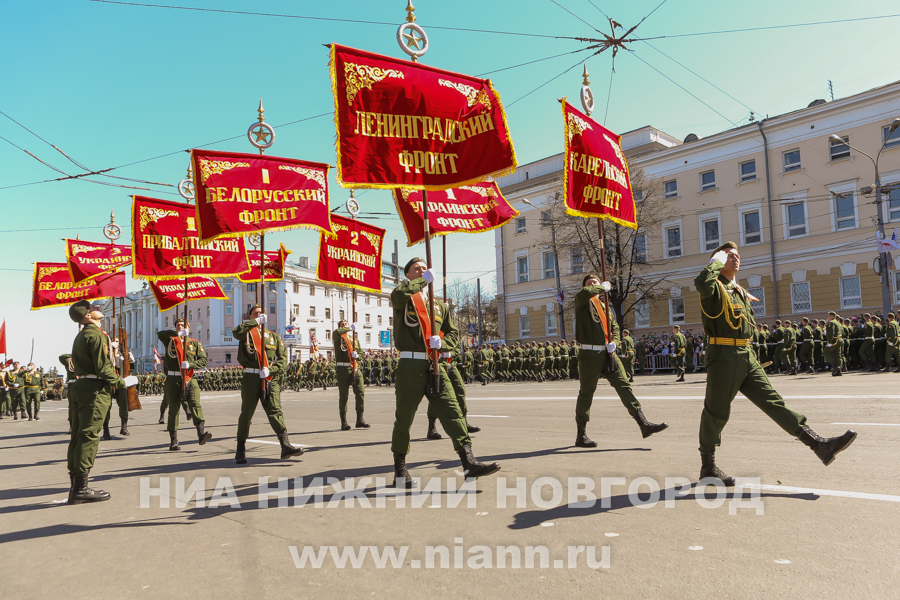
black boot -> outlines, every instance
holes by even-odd
[[[300,447],[296,447],[290,444],[288,432],[285,432],[277,436],[281,446],[281,459],[286,459],[302,455],[305,451]]]
[[[426,439],[432,440],[436,440],[443,439],[441,435],[436,429],[436,419],[429,419],[428,432],[427,430]]]
[[[406,454],[398,454],[394,453],[394,458],[395,476],[394,483],[392,487],[400,489],[414,489],[418,487],[416,482],[412,478],[407,469],[406,464]]]
[[[786,374],[791,375],[797,375],[797,371],[796,368],[792,367],[790,371]]]
[[[341,424],[341,430],[344,431],[351,430],[351,426],[347,423],[346,413],[342,413],[340,414]]]
[[[735,478],[728,476],[717,467],[715,461],[715,451],[705,452],[700,450],[702,464],[700,476],[701,480],[708,477],[715,478],[721,480],[726,487],[733,487],[735,484]]]
[[[365,422],[364,417],[364,412],[360,410],[357,414],[357,418],[355,426],[357,428],[370,428],[369,424]]]
[[[577,423],[577,435],[575,443],[575,447],[589,448],[593,448],[597,447],[597,443],[586,436],[586,423]]]
[[[500,464],[495,462],[487,464],[479,462],[473,455],[471,444],[465,444],[458,452],[466,478],[476,478],[492,474],[500,470]]]
[[[841,367],[838,366],[837,368],[836,366],[832,372],[832,376],[842,376]]]
[[[164,424],[165,422],[164,418],[165,416],[165,405],[163,405],[163,410],[161,410],[158,422],[158,424]]]
[[[648,421],[641,410],[638,410],[636,414],[633,417],[638,424],[640,428],[643,438],[647,438],[655,433],[665,430],[668,426],[665,422],[657,424],[652,423]]]
[[[121,421],[120,435],[127,436],[131,435],[130,434],[127,427],[128,417],[123,417]]]
[[[41,420],[37,412],[35,412],[34,415],[34,420]]]
[[[679,369],[679,376],[676,382],[684,382],[685,380],[684,378],[685,372],[682,368],[680,371]]]
[[[839,436],[830,438],[823,438],[819,436],[807,426],[805,424],[797,437],[802,442],[813,450],[826,467],[834,461],[837,454],[849,447],[857,437],[857,432],[850,430]]]
[[[106,501],[110,499],[110,493],[100,490],[95,490],[88,487],[89,472],[72,475],[72,486],[69,497],[68,504],[77,504]]]
[[[237,464],[246,464],[247,460],[245,454],[245,450],[246,440],[244,439],[238,438],[235,456],[235,460]]]
[[[477,426],[472,425],[468,423],[467,419],[466,418],[467,431],[470,433],[477,433],[481,431],[481,428]]]
[[[103,435],[102,439],[108,441],[112,439],[111,436],[110,432],[109,425],[108,423],[104,423],[103,428]]]
[[[198,437],[199,445],[204,445],[213,438],[212,433],[205,430],[205,421],[201,421],[197,426]]]
[[[180,449],[177,436],[177,431],[169,431],[170,437],[170,444],[169,451],[179,451]]]

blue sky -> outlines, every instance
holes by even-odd
[[[263,97],[267,121],[279,128],[271,154],[335,163],[332,116],[311,118],[333,110],[324,44],[335,42],[400,57],[394,31],[405,16],[405,0],[324,2],[273,0],[166,0],[171,5],[387,22],[395,25],[358,24],[129,6],[80,0],[39,2],[7,2],[0,4],[0,109],[92,170],[116,167],[112,175],[175,185],[186,173],[188,155],[178,151],[200,146],[232,151],[252,151],[243,133],[255,118],[258,100]],[[827,95],[827,80],[832,79],[837,98],[900,79],[892,45],[900,17],[805,27],[666,38],[630,44],[633,53],[619,53],[609,95],[610,55],[582,52],[488,75],[503,97],[520,164],[562,151],[561,120],[555,98],[578,95],[582,60],[586,58],[598,107],[593,115],[617,133],[651,124],[681,139],[690,132],[704,136],[746,121],[750,108],[765,116],[791,111]],[[73,328],[63,308],[29,312],[32,262],[64,260],[62,237],[98,240],[112,208],[126,226],[131,192],[177,200],[173,187],[147,186],[153,191],[137,191],[76,181],[22,185],[62,176],[0,139],[0,275],[0,316],[7,320],[11,356],[27,359],[32,337],[36,338],[35,361],[50,366],[68,347]],[[416,14],[432,45],[423,62],[474,76],[584,47],[572,40],[431,29],[438,26],[569,36],[599,37],[591,27],[547,0],[444,1],[418,0]],[[668,0],[632,34],[646,38],[877,16],[896,12],[888,2],[820,0],[729,2],[705,0]],[[450,237],[449,277],[493,279],[493,234]],[[0,114],[0,135],[69,174],[81,171],[39,139]],[[627,29],[653,10],[661,0],[593,1]],[[285,243],[297,257],[316,255],[317,236],[308,232],[274,233],[266,240]],[[600,31],[608,31],[607,19],[587,0],[557,0]],[[406,249],[401,225],[394,216],[371,222],[388,229],[386,251],[400,238],[402,262],[422,248]],[[365,211],[394,213],[388,192],[372,191],[359,196]],[[348,194],[331,181],[331,206],[342,204]],[[645,64],[642,59],[709,104],[710,109]],[[670,56],[736,98],[737,102],[665,56]],[[571,67],[570,71],[525,97],[527,93]],[[129,279],[129,289],[138,289],[142,283]]]

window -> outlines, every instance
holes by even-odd
[[[331,318],[331,309],[329,308],[325,308],[325,318],[326,320],[330,320]]]
[[[519,283],[529,282],[529,273],[528,256],[521,256],[516,258],[517,268],[517,279]]]
[[[382,315],[378,315],[377,318],[377,325],[380,326],[382,325]]]
[[[369,324],[371,323],[370,314],[366,313],[365,316],[365,324]]]
[[[894,304],[900,304],[900,271],[893,271],[894,283]]]
[[[293,284],[293,291],[295,294],[299,294],[299,282],[296,282],[296,280]]]
[[[345,311],[343,310],[339,310],[339,320],[344,320],[345,316]]]
[[[256,290],[256,283],[248,283],[247,286],[247,292],[255,292]]]
[[[190,322],[194,321],[194,311],[192,310],[189,311],[189,316],[188,321]]]
[[[370,303],[370,296],[368,295],[364,295],[364,301],[366,305],[369,305]]]
[[[835,229],[838,230],[856,228],[856,215],[854,197],[853,192],[845,194],[834,194],[834,215]]]
[[[749,300],[753,311],[753,315],[755,318],[764,317],[766,313],[765,294],[765,289],[762,287],[756,287],[752,288],[748,288],[747,290],[749,294],[758,300]]]
[[[646,301],[641,301],[635,305],[635,328],[646,328],[650,326],[649,303]]]
[[[643,199],[643,190],[634,190],[633,188],[633,196],[634,200],[638,203],[642,201]]]
[[[900,188],[890,190],[888,197],[888,221],[895,221],[900,220]]]
[[[845,136],[841,138],[842,142],[838,142],[829,138],[830,156],[832,161],[833,161],[849,157],[850,155],[849,136]]]
[[[225,363],[230,363],[233,361],[231,360],[232,356],[231,353],[225,353]]]
[[[710,251],[715,249],[720,243],[719,226],[719,222],[718,218],[702,221],[702,228],[704,239],[705,250]]]
[[[672,180],[664,183],[664,198],[674,198],[678,196],[677,185],[677,180]]]
[[[669,257],[678,257],[682,255],[680,226],[665,227],[665,236],[667,255]]]
[[[515,234],[526,233],[526,217],[520,217],[516,219],[516,229]]]
[[[646,235],[642,233],[634,235],[633,257],[635,262],[640,263],[647,263],[647,254]]]
[[[331,331],[330,329],[326,329],[325,332],[325,339],[327,340],[331,340]]]
[[[756,172],[755,160],[752,160],[739,164],[739,179],[741,183],[756,180],[757,177]]]
[[[530,337],[530,315],[519,315],[519,323],[520,337]]]
[[[338,298],[342,300],[343,298],[344,300],[344,291],[341,289],[339,289],[338,292]]]
[[[762,241],[760,212],[759,209],[742,213],[741,217],[743,238],[743,243],[747,245],[760,243]]]
[[[555,252],[542,252],[542,257],[543,279],[554,278],[556,274],[555,267]]]
[[[233,288],[233,285],[231,280],[226,278],[225,283],[225,292],[231,292]]]
[[[299,316],[299,305],[297,304],[293,304],[292,307],[292,314],[295,315]]]
[[[389,327],[393,327],[393,318],[394,317],[390,316],[388,318],[388,323]]]
[[[277,291],[276,290],[276,282],[270,282],[269,285],[269,290],[273,292]]]
[[[554,336],[558,335],[558,315],[554,312],[545,313],[545,320],[546,336]]]
[[[225,305],[225,316],[229,316],[233,315],[233,305],[229,303]]]
[[[165,318],[165,325],[163,326],[168,327],[169,325],[169,318],[167,315]]]
[[[884,126],[882,132],[883,130],[883,141],[886,140],[885,148],[892,148],[900,145],[900,128],[896,129],[892,134],[890,131],[890,126]]]
[[[584,255],[582,249],[578,248],[570,251],[570,271],[574,274],[583,272],[584,262]]]
[[[540,217],[540,228],[543,229],[551,225],[551,217],[550,213],[546,211],[542,211]]]
[[[380,297],[377,298],[377,303],[376,303],[379,308],[380,306],[381,308],[383,299]]]
[[[850,277],[844,277],[840,279],[841,305],[843,309],[847,309],[862,308],[860,276],[852,276]]]
[[[701,191],[707,191],[716,189],[715,175],[715,171],[708,171],[700,174]]]
[[[669,299],[669,306],[670,324],[679,324],[685,322],[684,298],[679,297]]]
[[[316,307],[314,306],[310,306],[309,309],[309,316],[311,317],[315,317],[316,315]]]
[[[315,296],[315,287],[314,285],[310,285],[310,296]]]
[[[783,172],[786,173],[798,170],[801,168],[800,157],[800,150],[798,149],[783,153]]]
[[[371,333],[366,333],[365,336],[365,341],[366,345],[371,345]]]
[[[801,202],[790,204],[784,206],[786,217],[786,229],[788,238],[805,236],[807,233],[806,218],[805,203]]]
[[[270,303],[269,308],[269,314],[270,318],[274,318],[277,312],[277,305],[274,303]]]
[[[809,282],[802,282],[798,283],[791,283],[792,313],[808,313],[812,311],[811,306],[811,295]]]

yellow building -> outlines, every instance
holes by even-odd
[[[753,306],[758,320],[824,318],[830,309],[845,315],[882,311],[881,279],[875,270],[877,228],[874,195],[859,191],[875,182],[874,163],[847,143],[874,157],[887,139],[879,164],[882,185],[900,184],[900,129],[889,133],[891,122],[900,115],[900,81],[850,97],[827,102],[818,99],[805,108],[702,138],[690,134],[682,142],[650,126],[622,134],[622,145],[632,173],[640,169],[658,185],[671,216],[652,231],[640,229],[649,259],[656,264],[652,277],[666,277],[662,292],[644,301],[626,320],[637,337],[650,331],[669,330],[673,323],[700,330],[700,308],[692,280],[708,262],[712,249],[728,239],[738,243],[743,262],[738,281],[760,300]],[[504,194],[523,215],[496,231],[498,294],[506,339],[559,339],[561,333],[556,313],[553,246],[548,244],[546,211],[562,181],[562,153],[523,166],[497,181]],[[559,248],[559,272],[568,295],[577,290],[583,276],[583,250],[577,247]],[[900,222],[900,185],[883,195],[883,213],[888,238]],[[900,305],[900,276],[890,270],[891,303]],[[574,330],[571,314],[566,315],[567,338]],[[829,138],[833,134],[843,139],[843,144]]]

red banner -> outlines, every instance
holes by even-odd
[[[282,243],[278,251],[265,251],[265,281],[279,281],[284,278],[284,269],[287,258],[291,251],[286,249]],[[249,250],[248,254],[250,266],[250,271],[239,276],[239,280],[244,283],[254,283],[259,282],[261,277],[260,270],[260,256],[261,252],[258,250]]]
[[[157,301],[160,311],[165,311],[184,302],[185,292],[185,280],[182,278],[163,281],[150,281],[150,287]],[[228,299],[217,281],[211,278],[203,277],[188,277],[187,285],[188,300],[209,299]]]
[[[335,106],[338,164],[337,180],[343,187],[424,189],[436,190],[480,182],[488,177],[513,172],[517,164],[514,149],[500,97],[488,79],[480,79],[411,62],[333,44],[331,50],[330,68]]]
[[[317,266],[317,276],[320,281],[367,291],[381,292],[382,247],[385,230],[359,221],[338,216],[331,215],[334,236],[320,235],[319,258]]]
[[[155,280],[183,278],[186,274],[210,277],[239,275],[250,270],[244,240],[240,238],[203,241],[198,237],[194,205],[185,204],[138,196],[134,196],[132,208],[132,238],[133,278]]]
[[[68,268],[74,282],[80,282],[87,279],[128,266],[132,263],[131,248],[130,246],[107,243],[98,243],[79,240],[66,239],[66,252]]]
[[[495,182],[483,182],[473,185],[439,191],[427,191],[429,215],[429,229],[432,237],[455,232],[476,233],[491,230],[501,226],[519,214],[502,195]],[[408,247],[424,240],[423,192],[405,189],[394,190],[395,203],[408,239]]]
[[[222,237],[240,237],[268,231],[308,228],[331,233],[330,214],[328,203],[328,165],[293,159],[259,155],[194,149],[192,155],[196,200],[196,210],[201,239],[206,240]]]
[[[562,108],[564,119],[565,145],[565,157],[564,178],[566,212],[572,216],[605,218],[623,226],[637,229],[636,214],[627,163],[620,147],[621,138],[568,104],[563,97]]]
[[[34,265],[32,302],[31,310],[37,310],[54,306],[68,305],[83,299],[92,300],[115,297],[122,297],[126,296],[125,273],[120,271],[103,274],[78,283],[73,282],[67,263],[53,263],[39,262]]]

